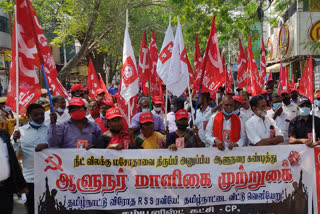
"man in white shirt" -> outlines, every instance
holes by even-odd
[[[251,107],[255,115],[249,119],[246,123],[246,133],[249,141],[249,145],[256,146],[276,145],[284,141],[283,135],[281,131],[277,126],[274,120],[267,116],[267,104],[263,96],[257,95],[252,98],[250,102]]]
[[[27,186],[26,182],[22,174],[16,155],[10,142],[10,138],[8,133],[0,129],[0,188],[0,195],[1,213],[11,214],[13,210],[13,193],[28,193]]]
[[[209,120],[212,115],[212,109],[209,105],[210,93],[202,93],[200,96],[198,104],[199,108],[200,109],[197,109],[195,121],[195,125],[198,129],[198,134],[201,140],[205,145],[207,147],[209,147],[213,145],[211,144],[206,142],[206,135],[205,137],[206,132],[206,128]]]
[[[172,111],[167,114],[167,121],[166,128],[168,129],[169,133],[175,132],[177,129],[176,123],[175,120],[176,120],[175,115],[176,112],[182,109],[184,109],[184,101],[183,99],[178,97],[174,97],[171,102],[170,110]]]
[[[52,97],[52,101],[56,115],[57,115],[57,123],[58,125],[62,124],[70,119],[70,116],[67,109],[66,108],[66,101],[64,97],[59,95]],[[51,111],[49,110],[45,112],[45,125],[49,126],[50,124],[50,115]]]
[[[299,113],[299,109],[297,104],[291,102],[290,92],[287,90],[282,90],[280,96],[281,94],[283,105],[283,111],[287,112],[290,116],[292,118],[297,117]]]
[[[281,99],[280,95],[276,94],[273,94],[272,97],[272,108],[266,112],[268,117],[273,119],[276,123],[276,124],[281,131],[283,135],[284,139],[284,142],[281,144],[287,144],[289,143],[288,132],[290,121],[293,119],[287,112],[283,111]]]
[[[99,101],[93,100],[91,100],[89,104],[89,113],[86,117],[89,121],[94,122],[95,122],[96,119],[100,117],[100,106],[98,102]]]
[[[153,114],[155,114],[159,116],[164,120],[164,115],[165,117],[163,110],[162,111],[163,107],[163,98],[160,96],[155,96],[153,99],[153,103],[152,101],[153,106],[153,110],[150,112]]]
[[[233,113],[234,109],[234,101],[231,95],[225,95],[222,101],[223,110],[216,114],[211,117],[206,128],[206,142],[222,151],[227,147],[231,150],[235,147],[243,146],[244,142],[245,135],[243,126],[241,126],[241,121],[239,117]]]
[[[13,146],[17,154],[22,153],[23,175],[26,181],[29,190],[29,194],[27,196],[27,205],[28,213],[34,213],[34,151],[40,151],[48,147],[47,141],[48,127],[44,123],[44,108],[39,104],[30,104],[27,108],[27,115],[30,119],[29,123],[23,126],[13,133]]]
[[[247,120],[251,118],[254,114],[250,106],[250,105],[249,101],[250,103],[249,95],[247,91],[241,91],[240,94],[241,97],[243,102],[242,105],[241,109],[240,110],[241,119],[242,119],[245,124]]]

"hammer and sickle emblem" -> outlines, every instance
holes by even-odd
[[[53,156],[49,156],[49,157],[45,159],[45,162],[49,164],[50,163],[53,165],[51,166],[49,165],[45,168],[44,172],[45,170],[45,172],[50,169],[54,170],[58,170],[63,171],[62,167],[61,169],[62,162],[61,158],[58,155],[54,154],[53,155]],[[58,163],[54,161],[53,162],[53,157],[54,155],[58,161]]]

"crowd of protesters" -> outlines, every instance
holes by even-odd
[[[197,97],[194,94],[192,103],[183,97],[162,96],[150,97],[141,94],[138,102],[139,112],[132,117],[130,123],[125,120],[117,106],[117,99],[118,89],[117,85],[107,91],[113,99],[106,99],[105,91],[101,89],[96,90],[96,99],[90,99],[87,90],[80,84],[72,85],[71,90],[72,99],[67,101],[63,96],[52,96],[54,112],[45,109],[50,105],[45,90],[38,102],[29,105],[27,109],[28,123],[21,127],[10,136],[4,131],[0,129],[0,157],[1,161],[0,182],[0,199],[5,205],[2,209],[7,213],[11,213],[13,206],[13,193],[25,193],[27,197],[26,206],[29,214],[34,213],[34,153],[48,148],[119,149],[169,149],[173,151],[184,148],[211,147],[222,151],[231,150],[235,147],[299,144],[314,147],[320,144],[320,92],[315,94],[315,142],[312,136],[312,116],[310,100],[300,95],[295,88],[277,93],[272,79],[261,95],[251,96],[250,91],[238,89],[233,93],[225,94],[224,88],[220,87],[214,100],[209,93],[201,93],[194,121],[191,116],[191,107],[195,107]],[[0,122],[14,118],[12,111],[5,104],[5,98],[0,98]],[[21,170],[16,156],[21,156],[22,166]],[[166,111],[166,98],[168,102],[168,111]]]

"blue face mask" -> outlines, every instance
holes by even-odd
[[[209,107],[213,108],[217,105],[216,104],[213,104],[209,105]]]
[[[100,117],[104,119],[107,118],[102,114],[100,112]]]
[[[315,100],[314,103],[316,107],[320,107],[320,100]]]
[[[31,123],[29,124],[35,127],[39,127],[44,123],[40,123],[40,124],[33,121],[28,122]]]
[[[302,116],[306,116],[310,115],[311,109],[308,107],[303,107],[299,109],[299,114]]]
[[[273,103],[273,110],[276,110],[277,109],[282,105],[281,102],[277,102],[279,103]]]
[[[235,114],[238,115],[240,114],[240,109],[238,109],[232,112]]]
[[[222,111],[225,116],[230,116],[235,112],[227,113],[225,110],[224,108],[223,111]]]

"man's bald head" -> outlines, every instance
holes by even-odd
[[[222,100],[223,104],[222,105],[224,110],[228,113],[229,113],[229,114],[233,112],[234,108],[234,101],[231,95],[227,95],[223,97],[223,102]]]

